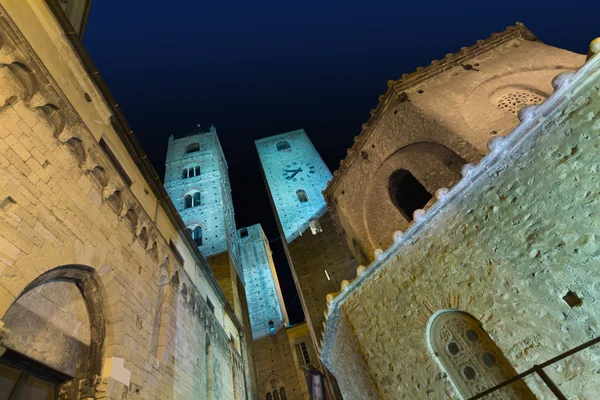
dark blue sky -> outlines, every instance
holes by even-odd
[[[377,99],[386,89],[386,82],[443,57],[520,21],[545,43],[584,54],[591,39],[600,35],[600,1],[429,1],[401,2],[362,1],[242,2],[210,1],[94,0],[92,6],[84,43],[159,175],[163,176],[168,135],[184,136],[199,123],[206,128],[215,124],[228,161],[238,228],[260,222],[271,239],[279,237],[265,190],[253,140],[303,127],[333,172],[377,103]],[[301,319],[301,312],[279,242],[275,240],[272,244],[292,323]]]

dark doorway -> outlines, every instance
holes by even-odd
[[[391,199],[394,204],[408,221],[413,221],[413,214],[415,210],[424,208],[432,196],[418,180],[407,170],[402,169],[396,171],[390,176],[389,185],[389,192]]]

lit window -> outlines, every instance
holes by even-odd
[[[309,223],[310,228],[313,235],[317,234],[322,232],[322,229],[320,223],[316,220],[311,220]]]

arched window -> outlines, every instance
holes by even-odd
[[[200,175],[200,166],[194,166],[190,167],[185,167],[182,173],[182,177],[183,179],[195,177]]]
[[[276,144],[276,147],[279,152],[280,151],[287,150],[291,149],[289,142],[285,141],[281,141]]]
[[[394,172],[389,179],[389,194],[393,203],[408,221],[413,221],[413,212],[419,209],[423,209],[432,196],[426,189],[408,170],[401,169]]]
[[[308,202],[308,198],[306,193],[304,190],[300,189],[301,190],[297,190],[296,193],[299,201],[302,202]]]
[[[276,390],[274,390],[273,393],[273,400],[280,400],[279,392]]]
[[[202,228],[199,226],[195,226],[197,227],[192,227],[188,228],[188,230],[192,238],[197,246],[202,246]]]
[[[187,154],[199,151],[200,149],[199,143],[190,143],[186,148],[185,153]]]
[[[267,393],[266,398],[266,400],[272,400],[273,398],[271,393]]]
[[[275,325],[273,321],[269,321],[268,323],[269,329],[270,334],[273,335],[275,334]]]
[[[191,194],[186,194],[184,198],[183,199],[183,204],[184,208],[187,208],[198,207],[200,204],[201,197],[200,192],[195,192]]]
[[[280,396],[281,400],[287,400],[287,396],[286,393],[285,388],[282,387],[280,390]]]
[[[432,352],[441,368],[445,371],[459,394],[464,398],[469,398],[486,390],[516,375],[515,371],[499,349],[474,317],[467,313],[451,310],[435,314],[428,323],[428,343]],[[498,392],[501,398],[536,399],[523,381],[519,381]]]

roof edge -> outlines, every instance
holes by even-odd
[[[514,39],[520,38],[530,41],[540,41],[522,22],[516,22],[514,26],[507,26],[503,32],[493,33],[486,39],[478,40],[471,47],[462,47],[459,52],[447,54],[445,58],[438,60],[433,60],[427,67],[418,67],[411,73],[403,74],[401,79],[387,81],[388,88],[384,94],[379,96],[377,106],[370,111],[370,116],[367,122],[363,124],[360,134],[354,137],[353,145],[348,149],[346,158],[341,160],[339,168],[333,172],[333,177],[324,192],[324,196],[329,203],[335,189],[340,184],[338,176],[346,171],[358,157],[359,151],[368,139],[382,117],[383,112],[396,96],[402,96],[405,91],[456,66],[460,66],[464,61],[488,52]]]

